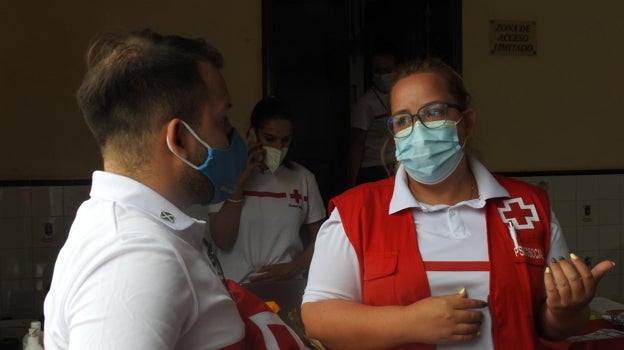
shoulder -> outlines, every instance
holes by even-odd
[[[532,184],[525,181],[513,178],[498,174],[493,174],[494,178],[504,187],[509,191],[534,192],[540,194],[545,193],[544,189],[538,186]]]

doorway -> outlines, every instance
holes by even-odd
[[[263,96],[274,95],[288,103],[293,114],[295,135],[289,151],[292,159],[302,164],[315,174],[324,202],[346,189],[346,163],[349,141],[349,117],[350,109],[355,100],[370,84],[370,55],[373,47],[381,41],[389,42],[395,47],[400,58],[409,59],[430,55],[440,57],[461,73],[461,0],[262,0]]]

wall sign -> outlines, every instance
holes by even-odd
[[[536,56],[537,40],[536,25],[536,21],[518,21],[496,20],[490,20],[490,53],[493,55],[516,56]]]

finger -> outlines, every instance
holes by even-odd
[[[481,322],[477,322],[473,323],[461,323],[457,324],[453,333],[455,334],[466,335],[473,335],[480,332],[481,324]]]
[[[577,265],[583,265],[583,263],[579,261],[569,261],[561,256],[557,263],[563,273],[562,277],[555,275],[555,280],[558,284],[560,283],[566,285],[561,288],[569,289],[572,300],[585,297],[586,290],[590,291],[594,289],[592,283],[585,284],[580,270],[578,270]]]
[[[598,264],[591,270],[591,274],[595,280],[599,281],[608,271],[615,267],[615,263],[612,261],[610,261],[606,260],[608,261],[603,261]]]
[[[456,320],[461,324],[475,324],[480,325],[482,322],[484,317],[482,312],[481,311],[469,310],[457,310],[456,315]]]
[[[559,303],[560,297],[559,293],[555,285],[555,283],[550,266],[546,266],[544,274],[544,282],[547,300],[550,303],[555,303],[555,304]]]
[[[569,280],[565,273],[564,268],[569,269],[569,263],[563,257],[559,257],[560,260],[553,258],[550,264],[550,269],[552,276],[553,282],[559,296],[559,303],[567,303],[572,297],[572,293]]]

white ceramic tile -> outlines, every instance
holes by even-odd
[[[577,177],[576,199],[581,201],[586,200],[590,200],[588,201],[599,199],[598,188],[598,176],[594,175],[583,175]]]
[[[615,265],[612,269],[608,271],[608,275],[622,275],[622,257],[621,250],[614,249],[612,250],[605,250],[601,251],[597,261],[594,263],[598,263],[602,261],[608,260],[613,261]]]
[[[604,199],[598,201],[600,215],[599,220],[600,225],[617,225],[622,224],[622,217],[621,200],[617,199]]]
[[[598,183],[598,199],[620,199],[624,198],[624,174],[607,174],[600,176]]]
[[[0,269],[1,267],[0,276],[3,280],[11,279],[30,278],[32,277],[32,249],[4,249],[0,251],[0,262],[1,260]]]
[[[15,217],[13,218],[0,218],[0,246],[2,249],[21,248],[27,248],[32,246],[32,219],[29,217]]]
[[[597,295],[608,298],[615,296],[622,296],[622,291],[621,287],[622,285],[622,276],[616,275],[605,275],[600,282]]]
[[[552,198],[557,201],[569,201],[576,200],[577,184],[577,176],[559,176],[555,177],[552,177],[549,187],[551,188]]]
[[[61,246],[65,242],[67,235],[66,226],[65,226],[63,217],[33,217],[33,247]]]
[[[33,283],[33,279],[20,279],[18,280],[3,280],[2,288],[0,291],[0,302],[2,306],[3,315],[14,318],[27,318],[32,319],[34,318],[33,297],[34,296]]]
[[[598,226],[588,226],[584,227],[577,227],[577,249],[580,251],[586,251],[599,250],[600,247],[599,242],[599,230]]]
[[[622,250],[622,226],[618,225],[600,225],[599,228],[599,232],[600,250],[616,250],[614,249]]]
[[[32,188],[32,196],[33,216],[63,216],[63,187],[59,186],[37,186]]]
[[[555,213],[555,215],[561,226],[575,226],[577,223],[576,214],[577,216],[576,201],[555,201],[551,203],[552,208]]]
[[[581,200],[576,202],[577,208],[576,207],[577,212],[576,217],[578,227],[579,226],[595,226],[600,224],[600,210],[599,201],[595,200]]]
[[[31,200],[31,187],[0,187],[0,217],[23,217],[32,215]]]
[[[81,204],[89,198],[91,186],[78,185],[76,186],[66,186],[63,188],[64,192],[63,194],[64,216],[75,216],[77,210]]]
[[[33,277],[36,278],[51,279],[55,261],[58,255],[60,247],[35,247],[33,250]]]

